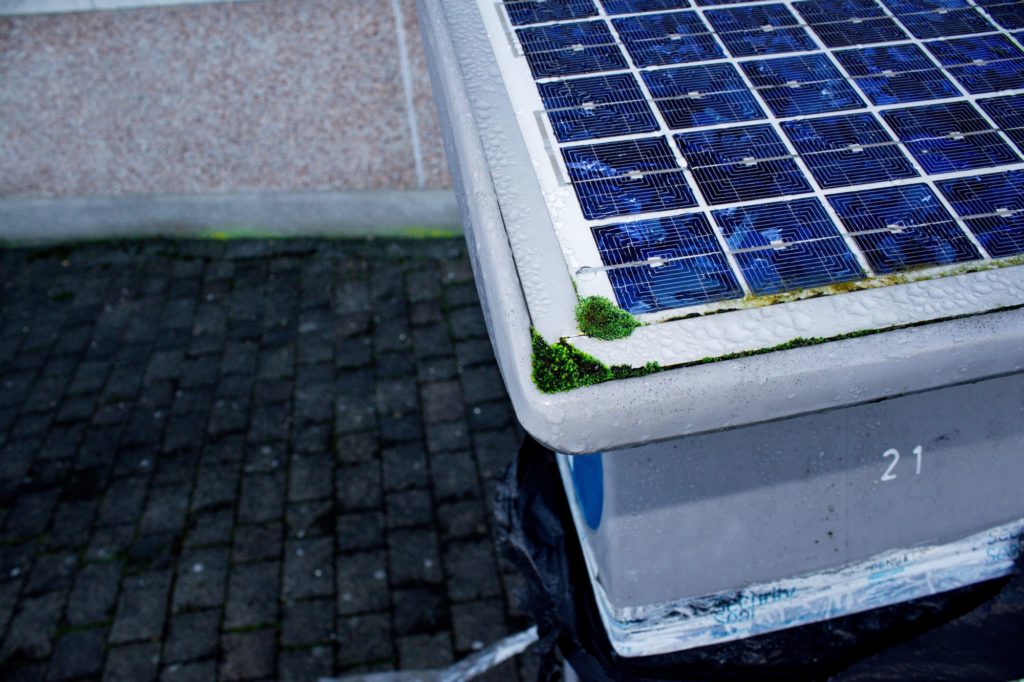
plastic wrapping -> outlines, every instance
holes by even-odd
[[[1024,677],[1024,573],[1019,559],[1016,575],[854,615],[732,642],[658,656],[625,659],[614,654],[600,619],[553,453],[527,438],[499,491],[497,510],[502,553],[520,569],[526,580],[524,605],[537,621],[543,656],[541,680],[553,679],[557,672],[557,649],[584,680],[773,679],[1009,680]]]

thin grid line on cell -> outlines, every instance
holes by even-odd
[[[698,205],[665,137],[655,137],[616,142],[562,148],[562,156],[585,217],[591,219],[692,207]]]
[[[1019,156],[967,101],[886,110],[881,115],[929,175],[1016,163],[1021,160]]]
[[[862,279],[865,275],[856,257],[818,198],[808,198],[711,211],[715,220],[722,229],[731,252],[736,256],[745,279],[753,292],[763,295],[830,285]]]
[[[968,228],[994,258],[1012,257],[1024,253],[1024,171],[1008,171],[970,177],[963,177],[940,181],[936,183]]]
[[[689,306],[742,297],[744,293],[717,239],[706,215],[701,212],[663,218],[594,227],[592,233],[608,275],[619,306],[635,314]]]
[[[918,268],[949,265],[981,259],[982,255],[939,200],[930,186],[921,184],[866,190],[831,195],[827,198],[839,217],[858,244],[875,273],[886,274]]]

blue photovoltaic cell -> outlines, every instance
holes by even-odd
[[[1020,150],[1024,152],[1024,95],[1012,95],[1010,96],[1000,97],[978,100],[977,104],[992,118],[998,128],[1002,130],[1017,146]]]
[[[841,47],[891,41],[904,40],[907,36],[894,20],[888,17],[883,9],[872,0],[805,0],[793,4],[794,7],[828,47]]]
[[[620,307],[637,314],[743,297],[743,292],[715,236],[706,216],[698,213],[593,228],[593,234],[604,265],[613,266],[607,273]]]
[[[680,133],[675,137],[702,194],[710,205],[810,192],[811,187],[779,137],[769,125],[748,126]]]
[[[858,114],[782,122],[782,128],[821,187],[825,189],[914,177],[918,175],[912,164],[873,115],[862,113]]]
[[[967,0],[883,0],[886,6],[896,15],[909,14],[941,10],[952,10],[966,8],[971,6]]]
[[[682,67],[643,72],[643,77],[657,105],[669,126],[674,129],[705,126],[733,122],[766,118],[760,106],[734,66],[730,64],[720,63],[709,65]]]
[[[1024,5],[1020,2],[1015,2],[1011,4],[1001,4],[994,6],[985,8],[991,18],[1004,28],[1014,30],[1024,28]]]
[[[881,18],[887,16],[886,12],[875,0],[800,0],[792,4],[797,11],[809,24],[839,22],[855,19]]]
[[[985,93],[1024,87],[1024,51],[1004,35],[989,35],[929,42],[926,46],[958,81],[972,94]]]
[[[634,77],[627,73],[543,83],[538,85],[543,102],[557,139],[561,142],[577,141],[624,134],[653,132],[659,129],[658,123]]]
[[[994,166],[1016,162],[1020,159],[1010,146],[993,130],[985,119],[966,101],[909,108],[888,110],[882,113],[883,117],[927,172],[932,174]]]
[[[790,26],[799,26],[799,22],[793,14],[782,4],[768,4],[770,5],[744,6],[705,10],[705,16],[718,33],[735,33],[762,29],[766,27],[778,28]]]
[[[957,213],[965,218],[964,222],[991,256],[998,258],[1012,256],[1024,253],[1024,171],[1009,171],[980,176],[959,178],[937,182],[939,189],[948,199]]]
[[[625,69],[628,65],[611,32],[604,21],[592,21],[567,24],[559,24],[519,29],[516,32],[534,78],[574,75],[602,71]]]
[[[864,278],[862,269],[818,199],[801,199],[792,201],[716,210],[712,212],[752,291],[762,295],[832,284]]]
[[[875,275],[981,259],[977,243],[995,258],[1024,254],[1024,171],[975,172],[1021,162],[1024,151],[1024,95],[999,95],[969,103],[962,93],[981,94],[1024,88],[1024,31],[1008,36],[997,31],[1024,29],[1024,0],[798,0],[788,3],[759,0],[499,0],[513,25],[558,143],[584,143],[559,148],[585,220],[674,211],[666,217],[591,228],[619,306],[633,313],[646,313],[743,297],[745,284],[758,296],[865,278],[865,259]],[[935,184],[960,216],[954,218],[929,185],[903,185],[922,174],[962,174]],[[678,132],[672,140],[659,136],[593,143],[602,138],[656,134],[667,127]],[[821,190],[846,189],[825,199],[814,198],[808,170]],[[678,214],[698,205],[694,187],[713,211]],[[784,55],[727,64],[726,51],[733,57]],[[712,214],[727,242],[725,252],[710,223]],[[851,239],[858,243],[863,259],[850,250]],[[844,234],[831,217],[837,215],[849,234]],[[781,122],[765,124],[768,110]],[[864,111],[867,101],[885,110]],[[883,189],[856,189],[874,183]]]
[[[516,26],[530,24],[571,19],[579,19],[596,16],[598,12],[593,0],[505,0],[505,6],[512,24]]]
[[[637,67],[644,67],[710,60],[725,57],[708,29],[695,11],[684,11],[613,19],[613,24]]]
[[[774,4],[748,7],[733,7],[722,9],[709,10],[704,14],[718,34],[719,38],[733,56],[751,56],[765,54],[776,54],[815,50],[817,46],[806,31],[800,27],[797,19],[784,5]]]
[[[828,199],[842,222],[854,237],[874,271],[883,274],[919,267],[948,265],[980,258],[980,254],[928,186],[924,185],[911,185],[831,195]]]
[[[815,54],[745,62],[741,66],[775,115],[781,117],[811,114],[862,108],[864,104],[851,85],[825,55]]]
[[[611,15],[632,13],[654,11],[661,11],[686,8],[690,6],[688,0],[601,0],[607,14]]]
[[[924,39],[980,33],[995,30],[995,28],[976,8],[948,10],[940,12],[922,12],[914,14],[901,14],[897,17],[916,38]]]
[[[934,64],[920,48],[914,45],[897,45],[838,51],[835,55],[845,70],[855,78],[855,82],[875,105],[897,104],[959,96],[960,92],[956,87]]]
[[[657,137],[594,145],[585,145],[562,149],[562,154],[585,218],[590,220],[613,216],[690,207],[697,205],[694,196],[665,139]]]

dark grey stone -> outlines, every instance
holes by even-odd
[[[469,447],[470,443],[467,423],[463,420],[428,425],[426,434],[428,450],[432,453],[451,451],[464,450]]]
[[[451,611],[456,650],[461,654],[480,649],[497,641],[508,633],[502,602],[498,598],[453,605]]]
[[[289,475],[288,499],[292,501],[311,500],[333,496],[333,474],[334,458],[329,454],[296,455],[292,457]]]
[[[376,457],[380,447],[378,442],[379,436],[375,431],[357,433],[343,434],[337,436],[334,441],[334,449],[339,462],[346,464],[360,463],[372,460]]]
[[[437,513],[442,539],[446,540],[467,538],[486,534],[488,530],[488,521],[487,512],[482,502],[478,499],[469,499],[441,505],[437,508]]]
[[[332,535],[335,528],[335,504],[332,499],[289,504],[286,513],[287,538],[298,540]]]
[[[172,605],[175,612],[200,608],[220,606],[224,601],[225,585],[228,567],[228,549],[194,549],[184,553],[179,561],[173,597]]]
[[[392,528],[407,527],[429,525],[433,523],[433,505],[429,490],[421,489],[415,489],[391,493],[387,495],[386,506],[388,526]]]
[[[184,526],[186,513],[191,495],[191,489],[185,485],[150,488],[144,512],[140,521],[139,529],[141,533],[172,532],[180,531]]]
[[[437,535],[431,530],[396,530],[389,531],[388,540],[388,548],[393,584],[398,585],[421,583],[440,583],[442,579],[442,570]]]
[[[212,660],[196,661],[185,663],[172,663],[164,668],[160,677],[160,682],[214,682],[217,678],[217,662]]]
[[[156,679],[160,658],[160,645],[155,643],[142,643],[115,647],[109,650],[103,677],[103,682],[150,682]]]
[[[307,646],[315,644],[330,643],[334,634],[335,627],[334,610],[334,603],[329,598],[285,603],[281,631],[281,644],[286,647]]]
[[[159,571],[146,573],[123,580],[122,590],[110,637],[110,643],[119,643],[157,638],[162,635],[167,602],[167,594],[170,587],[171,575],[170,571]]]
[[[163,660],[170,663],[205,658],[216,654],[221,615],[219,610],[209,610],[178,614],[171,618],[168,634],[163,646]]]
[[[491,542],[487,538],[471,542],[453,543],[447,546],[444,553],[444,563],[446,571],[448,596],[454,602],[501,596],[501,586],[495,566],[495,559]]]
[[[339,549],[342,552],[370,549],[381,547],[385,545],[385,515],[381,512],[366,512],[362,513],[351,513],[338,515],[336,525],[336,536]]]
[[[273,523],[268,525],[240,526],[235,530],[232,560],[236,562],[246,562],[280,558],[282,547],[282,528],[280,523]]]
[[[430,454],[430,464],[434,493],[440,499],[450,499],[477,496],[481,493],[475,463],[470,452],[453,452]]]
[[[220,667],[220,679],[230,681],[272,677],[275,670],[275,632],[271,629],[248,632],[225,634],[222,639],[223,658]]]
[[[421,388],[424,419],[429,424],[439,422],[461,420],[464,416],[464,406],[462,401],[460,385],[454,380],[427,384]]]
[[[56,630],[64,600],[64,593],[52,593],[34,598],[23,599],[9,627],[7,635],[0,650],[0,661],[17,657],[31,659],[47,656],[51,653],[53,646],[52,638]]]
[[[337,560],[337,602],[338,613],[342,615],[351,615],[359,613],[387,609],[389,602],[387,560],[387,554],[382,551],[340,555]]]
[[[419,587],[408,589],[394,589],[391,594],[396,634],[401,635],[436,631],[449,626],[450,620],[443,590],[436,588]]]
[[[288,541],[285,546],[285,552],[282,595],[286,599],[300,599],[317,596],[331,596],[334,592],[334,542],[333,537]]]
[[[280,581],[280,564],[276,561],[263,563],[239,564],[232,566],[229,576],[229,582],[224,622],[224,627],[228,629],[249,627],[254,625],[271,624],[277,621]]]
[[[70,632],[61,637],[56,644],[47,674],[47,680],[68,680],[78,678],[98,677],[102,669],[106,638],[106,628],[95,628]]]
[[[111,617],[117,597],[122,571],[121,562],[90,563],[82,568],[75,577],[74,586],[70,594],[66,609],[66,617],[70,625],[77,626],[102,621]]]
[[[389,614],[385,613],[377,613],[342,618],[339,623],[339,632],[338,665],[343,668],[375,662],[391,660],[394,654]]]
[[[279,654],[278,669],[278,679],[282,682],[308,682],[331,676],[334,665],[333,647],[328,646],[316,646],[309,649],[303,649],[292,651],[284,651]]]
[[[238,520],[243,523],[258,523],[276,520],[280,520],[283,515],[285,476],[281,473],[276,474],[252,474],[243,476],[242,483],[242,491],[238,509]]]
[[[403,670],[422,670],[443,668],[451,665],[454,661],[451,636],[447,631],[433,634],[412,635],[398,638],[397,643],[400,665]]]
[[[493,479],[502,476],[518,450],[521,440],[513,428],[499,431],[489,431],[473,433],[473,444],[481,475],[485,478]]]
[[[70,587],[76,567],[77,557],[73,554],[62,552],[62,553],[42,555],[36,558],[24,590],[26,595],[34,595],[48,592],[63,591]]]
[[[493,364],[468,368],[464,370],[461,377],[464,398],[468,406],[498,400],[506,399],[505,387],[498,370]]]
[[[372,461],[354,465],[340,466],[335,469],[336,489],[337,500],[344,511],[357,511],[381,508],[383,503],[381,468],[379,462]]]
[[[384,484],[386,490],[391,491],[419,487],[426,487],[429,481],[427,467],[426,454],[418,443],[410,443],[385,448],[382,453]]]

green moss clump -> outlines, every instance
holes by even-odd
[[[576,320],[580,330],[586,335],[595,338],[605,340],[613,340],[628,337],[640,323],[629,313],[618,307],[607,298],[599,296],[592,296],[581,299],[575,309]]]
[[[610,368],[599,360],[562,340],[553,344],[548,344],[539,333],[531,329],[533,357],[533,379],[536,386],[544,393],[557,393],[616,379],[644,376],[660,370],[660,366],[652,361],[642,368],[633,368],[623,365]]]

